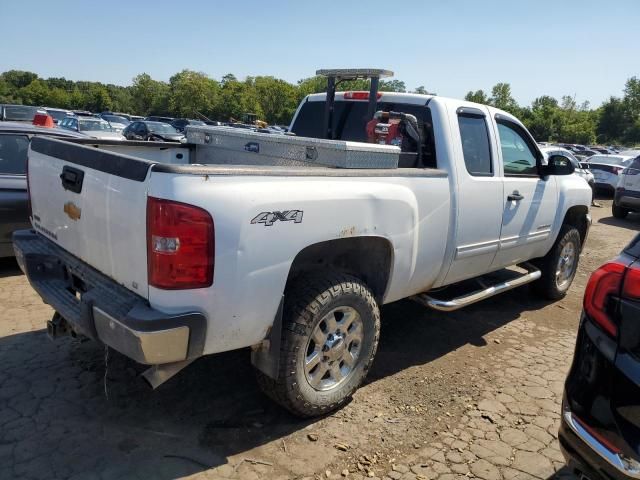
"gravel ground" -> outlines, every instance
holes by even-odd
[[[602,201],[603,208],[593,208],[594,223],[574,285],[566,299],[555,303],[541,302],[526,286],[452,314],[433,312],[406,300],[383,307],[380,349],[368,380],[345,408],[325,418],[301,422],[262,397],[254,382],[248,351],[238,351],[201,359],[154,392],[138,377],[143,368],[112,351],[107,354],[97,343],[68,339],[49,342],[43,326],[53,313],[30,288],[12,260],[0,260],[0,479],[24,478],[43,479],[201,478],[278,479],[352,478],[431,479],[479,478],[487,480],[572,477],[563,467],[556,436],[563,381],[571,361],[583,290],[591,270],[618,253],[640,228],[639,215],[620,222],[610,216],[610,201]]]

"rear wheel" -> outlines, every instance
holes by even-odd
[[[539,294],[548,299],[555,300],[563,298],[566,294],[571,285],[578,267],[579,256],[581,249],[581,239],[579,231],[571,225],[563,225],[553,246],[546,256],[534,262],[541,272],[541,278],[533,284]]]
[[[302,418],[321,415],[341,407],[362,383],[371,365],[377,349],[380,327],[379,309],[372,293],[362,281],[353,276],[337,273],[329,273],[322,276],[301,277],[285,295],[279,375],[275,380],[257,371],[258,382],[265,393],[278,403]]]
[[[614,203],[612,206],[612,213],[615,218],[622,219],[626,218],[629,212],[629,210],[625,208],[618,206]]]

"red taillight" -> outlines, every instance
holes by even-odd
[[[213,283],[214,255],[214,226],[212,217],[208,212],[198,207],[178,202],[149,197],[147,204],[147,233],[148,279],[149,285],[163,289],[190,289],[208,287]]]
[[[583,303],[584,309],[588,316],[605,331],[612,336],[617,335],[617,326],[607,310],[608,301],[611,296],[620,294],[626,266],[616,261],[607,263],[594,272],[589,279],[586,289]]]
[[[627,271],[625,276],[623,288],[622,293],[623,298],[628,298],[636,300],[640,300],[640,265],[632,265]]]
[[[369,92],[363,91],[346,91],[348,92],[344,92],[344,97],[342,97],[346,100],[369,100]],[[376,98],[379,99],[381,98],[382,94],[378,91]]]

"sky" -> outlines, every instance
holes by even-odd
[[[184,0],[20,1],[0,0],[0,72],[11,69],[30,70],[45,78],[51,76],[128,85],[137,74],[144,72],[163,82],[184,68],[199,71],[217,79],[230,72],[238,77],[270,75],[292,82],[313,75],[317,68],[359,67],[388,68],[411,89],[421,85],[441,96],[462,98],[469,90],[489,90],[498,82],[510,82],[514,98],[522,105],[541,95],[573,95],[579,103],[587,101],[596,106],[611,96],[621,96],[625,81],[632,76],[640,76],[640,0],[452,0],[444,1],[396,0],[324,1],[238,0],[232,1]]]

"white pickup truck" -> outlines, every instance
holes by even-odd
[[[28,171],[33,229],[14,233],[16,258],[34,288],[57,312],[47,326],[52,336],[66,333],[90,337],[150,367],[144,375],[154,388],[200,356],[251,346],[260,385],[269,396],[299,416],[321,415],[342,405],[363,381],[375,356],[380,330],[380,305],[410,297],[436,310],[451,311],[530,281],[545,298],[560,299],[570,287],[589,228],[591,192],[566,157],[553,156],[546,161],[529,133],[515,117],[492,107],[430,95],[377,92],[376,72],[329,71],[329,94],[310,95],[301,102],[290,127],[295,136],[272,135],[221,127],[189,127],[187,144],[34,138],[30,145]],[[414,150],[405,155],[406,138],[395,146],[367,143],[372,112],[385,120],[384,111],[409,114],[420,133]],[[360,75],[373,77],[371,92],[334,92],[337,82]],[[317,152],[326,147],[333,151],[335,166],[318,164]],[[276,152],[288,152],[305,145],[306,159],[296,160]],[[244,157],[224,143],[231,138],[244,141]],[[384,138],[393,122],[380,122],[374,130]],[[389,166],[383,159],[397,157],[399,164]],[[289,147],[269,151],[275,141]],[[410,135],[406,124],[399,134]]]

